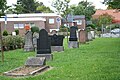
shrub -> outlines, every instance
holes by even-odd
[[[31,27],[31,29],[32,33],[36,32],[39,33],[39,28],[35,26],[33,27]]]
[[[18,34],[19,36],[19,30],[17,29],[15,31],[17,36]]]
[[[59,32],[67,32],[68,31],[69,33],[70,29],[68,27],[62,26],[61,26],[59,30]]]
[[[5,29],[3,32],[3,36],[8,36],[8,33]]]
[[[5,48],[6,46],[8,50],[12,50],[17,48],[21,48],[22,47],[24,43],[24,39],[20,36],[16,35],[18,36],[12,36],[8,35],[10,36],[4,36],[3,39],[3,45]]]

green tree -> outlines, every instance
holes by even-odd
[[[13,6],[15,6],[14,12],[19,14],[20,13],[34,13],[36,10],[35,0],[17,0],[17,4]]]
[[[104,14],[98,17],[100,18],[96,19],[93,19],[92,23],[93,21],[93,25],[94,23],[95,25],[100,32],[101,28],[102,25],[107,25],[111,24],[113,19],[115,18],[110,15],[106,13]]]
[[[92,17],[92,16],[95,12],[95,6],[92,5],[92,3],[86,1],[82,1],[80,2],[79,2],[78,6],[74,7],[73,8],[74,11],[72,12],[76,15],[85,15],[86,16],[86,20],[90,20]]]
[[[68,15],[71,11],[71,9],[69,7],[70,0],[55,0],[52,2],[52,6],[57,10],[55,11],[66,19],[67,22],[67,20]]]
[[[113,17],[110,15],[106,13],[104,14],[100,16],[99,15],[98,21],[100,26],[102,24],[107,25],[112,23]]]
[[[38,6],[36,10],[39,12],[50,13],[54,12],[50,9],[50,8],[43,5],[39,6]]]
[[[0,3],[0,17],[3,15],[5,15],[5,10],[8,8],[6,4],[7,4],[6,0],[1,0]]]
[[[120,9],[120,0],[104,0],[103,4],[109,5],[108,6],[108,8],[111,9]]]

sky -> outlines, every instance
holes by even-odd
[[[87,0],[88,2],[92,2],[96,9],[106,9],[106,6],[100,2],[103,2],[105,0]],[[35,1],[43,2],[45,6],[47,6],[51,8],[51,6],[52,0],[37,0]],[[9,5],[16,4],[17,0],[7,0],[7,4]],[[84,1],[82,0],[71,0],[70,4],[77,4],[81,1]]]

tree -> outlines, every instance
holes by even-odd
[[[45,12],[51,12],[53,11],[49,9],[51,8],[45,6],[42,2],[39,2],[35,0],[17,0],[17,4],[14,4],[15,7],[12,11],[12,8],[9,12],[13,11],[11,12],[19,14],[22,13],[37,13],[40,12],[38,13]]]
[[[57,10],[55,11],[66,19],[67,22],[67,19],[68,15],[71,11],[69,7],[70,0],[55,0],[52,2],[52,6]]]
[[[100,18],[96,19],[93,19],[92,21],[94,25],[95,23],[95,25],[100,32],[101,29],[102,24],[103,25],[107,25],[111,24],[113,19],[115,18],[110,15],[106,13],[104,14],[98,17]]]
[[[0,3],[0,17],[4,15],[5,15],[5,10],[8,8],[6,4],[7,4],[6,0],[1,0]]]
[[[15,5],[13,6],[15,6],[14,13],[19,13],[17,14],[22,13],[34,13],[36,10],[35,0],[17,0],[17,4]]]
[[[73,11],[74,15],[85,15],[86,16],[86,20],[90,20],[92,17],[92,16],[95,12],[95,6],[92,5],[92,3],[86,1],[83,1],[79,2],[78,6],[74,7],[73,6],[74,13]]]
[[[118,4],[120,4],[120,0],[104,0],[103,4],[109,5],[108,6],[108,8],[113,9],[120,9],[120,5]]]
[[[113,19],[114,18],[110,15],[106,13],[104,14],[100,16],[99,16],[98,20],[100,21],[98,21],[100,26],[102,24],[106,25],[111,24]]]

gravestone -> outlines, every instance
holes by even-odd
[[[37,39],[39,38],[39,34],[38,33],[34,33],[33,36],[33,45],[35,52],[37,49]]]
[[[88,40],[91,41],[92,41],[92,36],[91,32],[88,32]]]
[[[63,35],[59,35],[53,34],[55,35],[49,36],[51,39],[51,50],[52,52],[57,51],[59,52],[64,51],[63,41],[64,37]]]
[[[70,48],[78,48],[79,46],[79,44],[77,40],[78,39],[77,36],[77,32],[76,34],[77,27],[73,26],[71,27],[70,28],[70,36],[68,46]]]
[[[39,33],[39,39],[37,39],[37,53],[36,57],[45,57],[47,61],[48,60],[52,60],[51,47],[51,41],[49,37],[48,38],[48,33],[45,29],[41,29]]]
[[[25,35],[25,40],[24,51],[33,51],[34,49],[32,42],[32,32],[31,31],[27,31]]]
[[[95,31],[93,30],[91,31],[90,31],[92,35],[92,38],[95,39]]]
[[[82,43],[86,43],[86,31],[84,30],[80,30],[79,33],[79,42]]]
[[[46,64],[45,57],[30,57],[26,60],[25,65],[26,66],[44,66]]]

